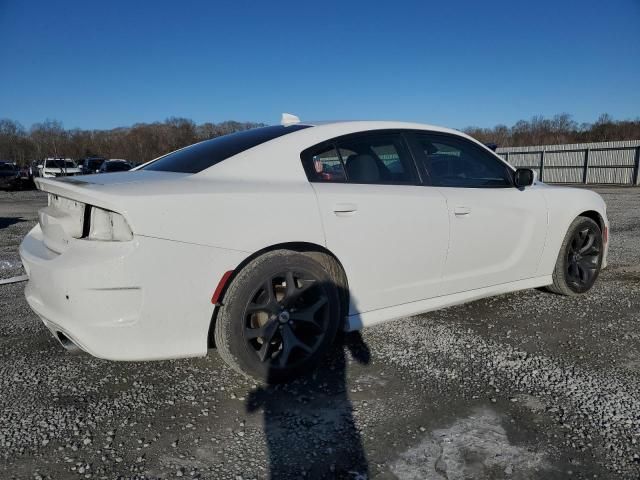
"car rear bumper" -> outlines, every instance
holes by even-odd
[[[46,247],[40,227],[36,226],[25,238],[20,247],[20,255],[29,279],[24,293],[30,306],[60,341],[66,339],[91,355],[112,360],[149,360],[204,355],[207,350],[208,331],[213,310],[211,296],[219,280],[226,271],[231,270],[247,255],[242,252],[139,236],[128,242],[108,242],[81,240],[73,240],[63,253],[56,253]]]

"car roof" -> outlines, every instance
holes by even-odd
[[[461,133],[454,130],[434,125],[402,121],[380,120],[331,120],[301,121],[299,117],[290,113],[282,113],[280,125],[285,126],[296,125],[319,126],[357,124],[367,129],[374,130],[380,128],[380,124],[385,124],[382,128],[413,129],[436,131],[441,131],[449,133]],[[397,125],[389,127],[393,124]]]
[[[317,121],[302,121],[294,124],[313,126],[320,126],[325,127],[330,126],[343,127],[350,130],[353,127],[361,128],[363,130],[391,129],[413,129],[435,131],[460,134],[459,131],[445,127],[429,124],[414,122],[387,120],[319,120]]]
[[[289,125],[305,125],[315,127],[297,131],[283,137],[281,141],[293,140],[294,138],[311,137],[318,139],[324,136],[328,139],[348,134],[379,130],[421,130],[438,133],[445,133],[463,137],[472,141],[482,146],[486,149],[487,147],[463,132],[450,128],[429,124],[414,122],[383,120],[339,120],[337,121],[302,121],[298,123],[293,123]],[[267,143],[271,143],[281,140],[277,138]]]
[[[413,122],[380,120],[343,120],[341,121],[302,121],[288,125],[302,125],[313,127],[298,130],[266,142],[263,146],[288,143],[298,143],[300,147],[304,142],[310,146],[332,138],[354,133],[362,133],[379,130],[422,130],[430,132],[450,134],[463,137],[470,140],[486,149],[487,147],[463,132],[453,129],[436,125]]]
[[[290,133],[280,136],[243,151],[224,161],[218,163],[195,174],[200,177],[233,178],[241,178],[262,181],[285,181],[302,180],[307,181],[300,160],[300,153],[310,147],[344,135],[381,130],[422,130],[431,132],[451,134],[468,139],[490,152],[486,147],[476,140],[457,130],[426,124],[412,122],[390,121],[374,121],[370,120],[358,121],[320,121],[312,122],[304,121],[287,123],[284,127],[305,125],[311,128],[292,129]],[[265,162],[266,157],[269,161]]]

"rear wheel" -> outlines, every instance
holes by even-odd
[[[591,289],[597,278],[602,264],[603,246],[602,232],[595,221],[586,217],[577,217],[569,228],[559,253],[553,276],[553,284],[547,288],[554,293],[566,295],[576,295],[584,293]]]
[[[340,324],[341,315],[338,288],[330,276],[320,264],[303,254],[291,251],[281,250],[268,253],[252,261],[238,275],[229,287],[215,325],[215,340],[221,357],[236,370],[247,376],[272,383],[282,382],[311,370],[327,351],[333,342]]]

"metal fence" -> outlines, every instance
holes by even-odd
[[[495,151],[515,167],[530,168],[538,173],[538,178],[547,183],[617,184],[630,185],[638,185],[640,170],[640,139],[639,141],[607,142],[583,144],[522,147],[505,147],[499,148]]]

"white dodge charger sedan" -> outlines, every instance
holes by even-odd
[[[530,169],[515,169],[477,141],[455,130],[414,123],[373,121],[302,123],[293,118],[280,125],[253,129],[208,140],[168,154],[129,172],[37,181],[39,189],[49,193],[48,206],[39,211],[39,222],[21,243],[20,252],[29,280],[25,292],[29,304],[64,347],[111,360],[152,360],[205,355],[214,342],[223,358],[238,371],[258,379],[280,382],[310,369],[330,347],[339,330],[356,330],[362,327],[485,297],[540,286],[560,294],[575,295],[589,291],[606,262],[608,222],[604,200],[594,192],[538,183]]]

